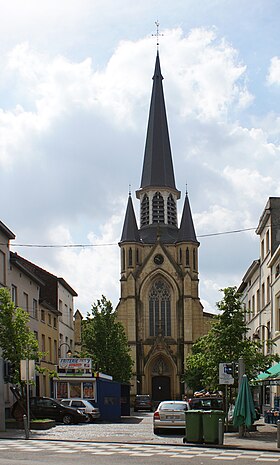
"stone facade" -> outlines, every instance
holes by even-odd
[[[150,394],[155,401],[181,398],[186,388],[182,380],[185,357],[191,352],[193,343],[207,332],[211,323],[212,315],[205,313],[199,298],[198,253],[199,243],[196,238],[188,196],[186,193],[180,227],[177,220],[177,202],[182,194],[175,188],[175,183],[162,86],[162,79],[158,54],[156,62],[144,160],[141,187],[135,194],[140,201],[140,229],[136,221],[131,196],[129,196],[120,245],[121,253],[121,296],[117,311],[118,318],[124,326],[128,339],[134,364],[134,373],[131,382],[131,394]]]

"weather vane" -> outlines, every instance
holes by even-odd
[[[156,34],[152,34],[152,36],[156,36],[157,40],[157,49],[159,46],[159,36],[163,36],[165,34],[160,34],[159,31],[159,27],[160,25],[158,21],[155,21],[156,29]]]

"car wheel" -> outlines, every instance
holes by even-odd
[[[73,419],[72,415],[68,414],[65,414],[62,419],[63,423],[67,425],[71,424],[72,422],[73,424]]]

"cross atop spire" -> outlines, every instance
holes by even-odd
[[[163,36],[165,34],[160,34],[159,31],[159,27],[160,25],[158,21],[159,20],[155,21],[156,29],[156,34],[152,34],[153,37],[154,35],[157,39],[157,51],[159,47],[159,36]]]

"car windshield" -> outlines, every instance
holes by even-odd
[[[162,410],[176,410],[180,411],[188,409],[186,403],[165,403],[161,405],[160,405],[159,409]]]

